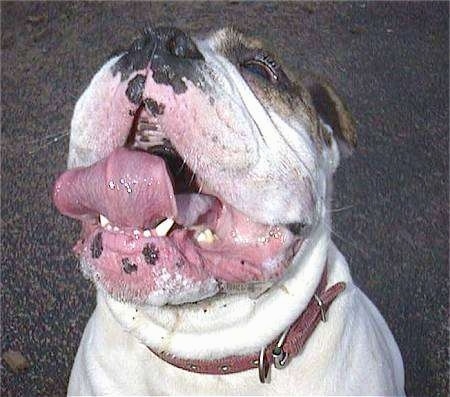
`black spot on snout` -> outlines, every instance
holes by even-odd
[[[142,253],[146,262],[147,263],[151,265],[155,265],[159,257],[159,251],[155,246],[154,244],[145,244],[147,245],[143,248]]]
[[[138,268],[137,265],[130,261],[129,258],[123,258],[122,261],[122,267],[125,273],[127,274],[131,274],[132,272],[136,272]]]
[[[101,255],[103,250],[102,239],[102,233],[98,232],[96,235],[93,239],[91,245],[90,250],[91,248],[91,255],[93,259],[98,259]]]
[[[165,109],[165,105],[161,103],[159,103],[151,98],[147,98],[144,100],[144,104],[146,109],[152,116],[156,117],[157,115],[161,115],[163,114]]]
[[[127,90],[126,91],[126,95],[130,101],[134,104],[139,105],[142,101],[142,97],[146,79],[144,75],[137,74],[128,84]]]

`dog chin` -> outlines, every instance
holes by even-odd
[[[198,282],[197,285],[191,285],[190,288],[186,288],[176,293],[172,293],[169,288],[161,288],[147,295],[141,293],[135,290],[125,283],[119,286],[111,285],[111,281],[106,277],[102,277],[98,271],[88,262],[84,260],[80,260],[80,264],[83,275],[96,286],[97,290],[106,295],[119,302],[139,306],[148,306],[180,305],[194,303],[205,300],[209,298],[219,296],[218,291],[218,284],[214,279],[203,283]],[[165,277],[170,278],[170,276]]]

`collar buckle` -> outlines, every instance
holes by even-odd
[[[287,352],[282,349],[283,345],[287,335],[291,327],[289,327],[282,333],[276,345],[272,351],[272,358],[275,369],[282,369],[286,367],[288,360],[289,356]],[[267,348],[263,347],[260,352],[258,367],[259,371],[259,379],[261,383],[266,383],[270,367],[270,362],[266,358],[266,349]]]
[[[288,353],[283,350],[282,348],[277,346],[272,350],[272,354],[274,365],[276,369],[282,369],[286,367],[288,357]]]
[[[319,307],[321,315],[321,320],[322,322],[326,322],[327,321],[326,312],[324,306],[324,304],[322,300],[316,292],[314,295],[314,297]]]

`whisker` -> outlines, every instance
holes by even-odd
[[[61,138],[66,138],[64,137],[69,136],[69,132],[65,132],[58,135],[54,134],[55,135],[50,135],[34,141],[30,142],[31,145],[33,145],[40,142],[45,142],[41,144],[39,144],[33,149],[28,151],[28,154],[34,154],[51,145],[58,142]]]
[[[335,213],[348,210],[355,207],[355,205],[347,205],[349,206],[339,207],[341,208],[330,209],[329,212],[331,213]]]
[[[198,194],[201,194],[203,187],[203,180],[200,184],[198,191]]]
[[[151,31],[151,35],[154,36],[154,41],[155,43],[153,48],[152,51],[149,61],[149,67],[151,67],[157,49],[157,45],[158,41],[157,42],[156,36],[152,28]]]
[[[331,228],[329,225],[325,225],[326,227],[330,232],[330,233],[338,238],[342,241],[348,244],[357,250],[365,256],[368,257],[370,256],[369,252],[363,250],[357,245],[355,241],[347,237],[348,238],[346,238],[342,236]]]
[[[37,146],[34,150],[30,150],[29,149],[28,154],[34,154],[51,145],[58,142],[59,140],[59,138],[53,138],[52,140],[45,143],[39,146]]]
[[[191,185],[193,182],[195,178],[195,175],[198,163],[197,164],[197,159],[195,159],[194,166],[192,171],[192,175],[189,182],[188,186],[192,186]]]
[[[178,176],[182,173],[184,168],[186,164],[187,157],[184,157],[183,155],[183,160],[181,165],[176,175],[177,176]]]
[[[53,141],[58,140],[58,139],[69,135],[69,133],[67,130],[66,132],[62,132],[51,134],[38,138],[28,141],[28,144],[32,144],[39,143],[44,141],[53,140]]]

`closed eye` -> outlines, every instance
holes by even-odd
[[[259,77],[272,84],[281,88],[285,88],[289,86],[289,80],[279,64],[266,52],[259,51],[251,57],[245,58],[239,63],[241,68],[250,73]]]
[[[260,76],[272,83],[276,83],[278,76],[276,71],[270,64],[259,59],[251,59],[244,62],[240,65],[248,71],[252,73]]]

